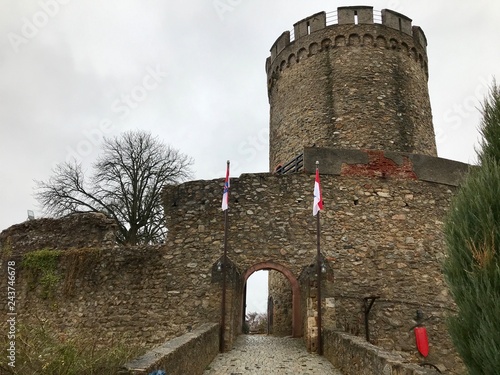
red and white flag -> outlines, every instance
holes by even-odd
[[[230,185],[229,170],[229,162],[228,160],[227,165],[226,175],[223,193],[222,202],[222,209],[223,211],[227,210],[229,206],[228,201],[229,203],[229,189]]]
[[[316,174],[314,188],[314,197],[313,212],[313,216],[317,215],[319,211],[323,209],[323,204],[321,190],[320,183],[319,170],[320,169],[316,168]]]

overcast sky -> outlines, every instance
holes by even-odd
[[[272,44],[283,31],[291,29],[295,22],[318,11],[333,11],[338,6],[359,4],[353,1],[227,0],[192,0],[188,2],[115,0],[46,0],[34,1],[2,0],[0,7],[0,121],[0,177],[0,230],[26,219],[28,209],[34,210],[37,217],[43,215],[33,198],[34,180],[47,180],[55,164],[75,157],[90,166],[99,150],[99,144],[103,136],[113,136],[130,129],[148,130],[195,159],[195,179],[209,179],[223,177],[226,159],[231,159],[233,177],[245,172],[268,172],[268,125],[269,111],[264,63]],[[440,157],[468,162],[473,162],[479,114],[476,109],[494,75],[499,76],[500,49],[495,41],[500,32],[500,2],[491,0],[461,1],[445,0],[419,1],[390,0],[370,2],[376,9],[390,8],[409,16],[414,24],[422,27],[427,36],[430,74],[429,86]]]
[[[353,1],[287,0],[192,0],[188,1],[130,0],[44,0],[36,1],[2,0],[0,4],[0,230],[25,220],[29,208],[38,217],[43,215],[33,197],[34,180],[46,180],[57,163],[76,158],[89,166],[97,155],[102,136],[115,136],[126,130],[141,129],[149,131],[194,158],[195,179],[223,178],[226,160],[231,159],[233,177],[244,172],[268,172],[268,131],[269,109],[264,65],[272,44],[283,31],[292,29],[295,22],[319,11],[333,11],[338,6],[364,4],[378,9],[389,8],[411,17],[414,24],[422,27],[428,39],[429,85],[439,157],[473,163],[479,117],[478,106],[494,76],[500,76],[500,50],[497,41],[500,30],[500,2],[493,0],[398,0],[362,2]]]

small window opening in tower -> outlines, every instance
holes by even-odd
[[[307,34],[308,36],[311,32],[311,27],[309,22],[307,22]]]
[[[354,24],[358,25],[358,15],[357,11],[354,11]]]
[[[399,30],[402,31],[402,22],[401,18],[398,19],[399,23]]]

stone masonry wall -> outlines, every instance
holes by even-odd
[[[7,274],[7,261],[14,261],[16,272],[16,308],[18,324],[33,328],[45,320],[62,337],[67,335],[94,338],[98,346],[125,340],[131,345],[153,346],[184,333],[202,323],[209,322],[220,323],[221,279],[210,254],[207,261],[201,256],[179,247],[157,246],[127,247],[114,245],[107,236],[114,232],[114,224],[97,220],[98,226],[91,216],[84,214],[58,219],[40,219],[13,226],[0,234],[0,265],[2,275]],[[56,282],[46,286],[42,281],[44,269],[33,270],[24,265],[23,260],[27,255],[42,249],[51,250],[57,261],[57,268],[53,270]],[[232,272],[228,272],[228,297],[232,296],[231,285],[239,285]],[[0,287],[6,289],[7,277],[0,279]],[[6,313],[7,305],[1,304],[0,314]],[[232,327],[235,323],[228,319],[228,324]],[[3,328],[6,322],[2,321],[0,324]]]
[[[324,332],[325,339],[324,352],[324,356],[333,364],[345,375],[428,375],[437,374],[435,370],[428,367],[425,368],[412,363],[407,354],[403,352],[389,352],[369,343],[358,337],[332,330],[326,329]],[[440,370],[446,370],[442,366]]]
[[[292,293],[289,281],[287,279],[284,275],[276,271],[269,271],[268,279],[269,289],[269,296],[273,298],[273,317],[272,334],[278,336],[290,336],[292,331]]]
[[[220,208],[223,179],[207,181],[193,181],[165,188],[164,201],[169,232],[165,246],[125,247],[97,243],[91,248],[70,248],[60,252],[57,273],[60,279],[48,297],[44,297],[42,287],[30,270],[23,267],[24,251],[12,239],[7,247],[2,243],[1,267],[5,269],[7,260],[15,259],[19,320],[36,324],[35,316],[49,321],[63,334],[85,334],[103,343],[125,338],[132,343],[143,343],[149,347],[181,334],[204,322],[220,322],[221,274],[217,268],[223,249],[223,215]],[[389,350],[395,349],[415,353],[414,339],[409,331],[417,307],[433,318],[427,322],[431,345],[430,359],[454,370],[457,361],[444,324],[445,316],[454,310],[440,271],[444,245],[442,224],[454,187],[413,179],[357,174],[350,176],[352,169],[340,168],[347,172],[343,175],[321,175],[325,208],[321,215],[321,236],[322,252],[333,286],[322,287],[324,325],[363,335],[363,297],[375,295],[379,297],[370,314],[371,341]],[[246,174],[231,180],[228,243],[229,260],[226,331],[227,348],[231,347],[232,338],[241,331],[243,307],[243,275],[256,264],[272,262],[286,268],[296,279],[307,280],[303,275],[316,258],[316,226],[311,207],[314,176],[309,174],[276,175],[268,174]],[[309,289],[302,280],[301,307],[312,303],[306,299],[313,298],[314,280],[309,278]],[[30,244],[30,239],[19,236],[11,229],[11,238],[23,238]],[[302,321],[307,321],[307,310],[302,308]],[[6,278],[2,278],[0,287],[5,288]]]
[[[103,213],[83,213],[69,215],[62,219],[46,218],[26,221],[22,223],[14,225],[8,228],[0,233],[0,252],[7,255],[10,253],[17,255],[21,255],[27,252],[46,248],[51,249],[86,248],[105,244],[112,245],[116,242],[115,238],[116,234],[117,226],[114,220],[107,218]]]
[[[379,297],[370,314],[370,330],[372,340],[388,350],[396,349],[415,353],[414,340],[410,333],[416,309],[420,308],[433,319],[428,321],[432,360],[440,361],[448,368],[454,368],[458,361],[446,332],[445,317],[454,310],[440,270],[444,245],[442,222],[454,190],[451,186],[410,179],[376,177],[323,175],[322,182],[325,209],[321,216],[321,234],[322,252],[334,274],[335,288],[331,288],[325,309],[335,309],[336,327],[364,336],[363,316],[363,298],[375,295]],[[229,258],[243,272],[256,263],[271,260],[286,267],[297,277],[315,258],[316,247],[315,224],[311,208],[314,176],[305,174],[284,175],[248,174],[231,181],[229,245]],[[166,190],[165,201],[169,231],[169,242],[187,251],[214,259],[221,253],[223,230],[220,207],[222,180],[192,181]]]
[[[198,328],[179,337],[172,339],[148,352],[144,355],[124,365],[118,375],[146,375],[161,369],[170,375],[202,374],[207,367],[219,353],[219,326],[216,324],[204,324]]]
[[[315,262],[304,269],[299,278],[303,300],[301,307],[305,314],[303,322],[304,332],[307,332],[304,336],[304,341],[307,349],[311,352],[317,352],[318,346],[318,284],[317,263]],[[335,329],[337,320],[335,313],[335,305],[334,300],[331,296],[335,295],[334,271],[324,258],[321,266],[325,269],[320,271],[321,291],[322,331],[326,329]]]

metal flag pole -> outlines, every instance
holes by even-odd
[[[227,248],[228,226],[228,211],[229,191],[229,168],[230,162],[228,159],[227,166],[226,179],[224,189],[224,194],[227,194],[227,196],[223,196],[223,200],[226,199],[226,203],[227,205],[224,210],[224,244],[223,246],[224,250],[223,254],[222,271],[222,285],[221,318],[221,322],[219,344],[219,351],[222,353],[225,349],[225,327],[226,305],[226,286],[227,264]],[[224,207],[224,201],[223,203],[223,209]]]
[[[316,216],[317,238],[317,327],[318,331],[317,340],[317,353],[322,356],[322,324],[321,301],[321,263],[320,240],[320,211],[319,209]],[[319,163],[320,162],[316,161],[316,171],[319,172]]]

